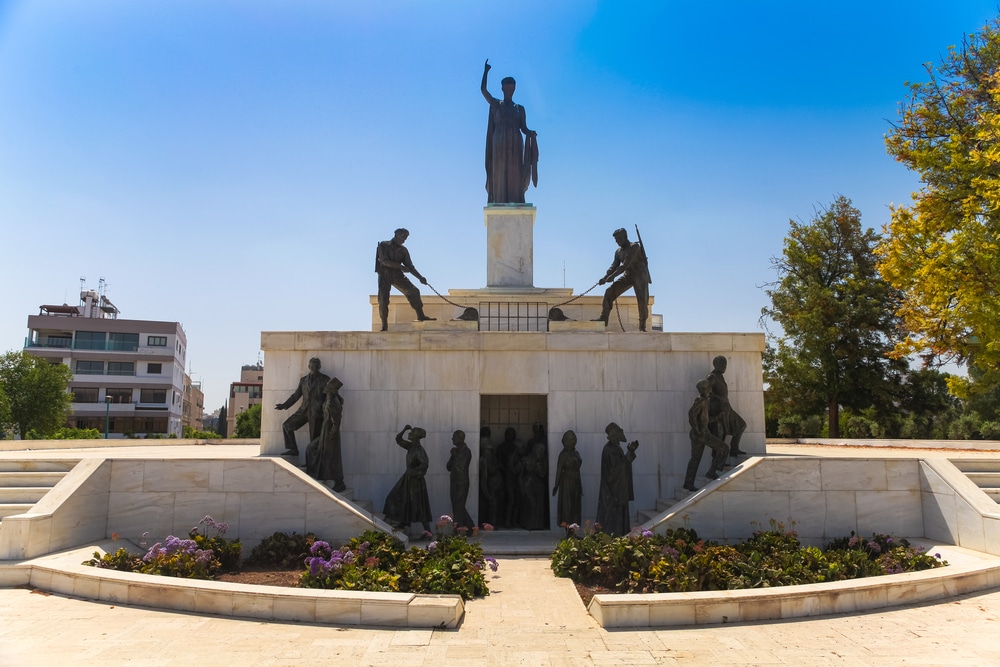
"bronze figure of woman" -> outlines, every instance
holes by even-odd
[[[487,77],[491,67],[486,60],[480,91],[490,106],[486,145],[486,189],[488,193],[488,203],[525,203],[524,195],[531,181],[537,186],[537,154],[536,132],[527,128],[524,108],[512,99],[517,84],[511,76],[502,79],[503,100],[496,99],[487,91]],[[522,138],[523,133],[527,141]]]

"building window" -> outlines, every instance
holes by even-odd
[[[139,402],[143,404],[166,404],[166,389],[141,389]]]
[[[99,403],[99,388],[84,388],[80,387],[72,389],[73,397],[73,402],[78,403]]]
[[[107,375],[128,376],[135,376],[135,362],[121,362],[109,361],[108,366]]]
[[[147,363],[147,374],[162,374],[162,363]]]
[[[112,399],[111,402],[118,404],[128,404],[132,403],[133,392],[133,388],[108,388],[106,391],[106,395]]]
[[[77,331],[74,344],[75,349],[105,350],[106,345],[106,332]]]
[[[70,335],[49,335],[41,344],[42,347],[55,348],[71,348],[72,343],[72,339]]]
[[[135,351],[138,349],[139,337],[139,333],[109,333],[108,349],[118,351]]]
[[[248,394],[249,394],[249,398],[254,399],[258,399],[262,397],[262,386],[250,386]]]
[[[97,361],[77,360],[76,363],[75,373],[79,375],[104,375],[104,361]]]
[[[165,347],[167,344],[167,336],[148,336],[147,341],[147,346],[160,346]]]

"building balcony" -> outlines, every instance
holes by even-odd
[[[24,347],[25,349],[36,348],[47,348],[70,349],[72,341],[68,338],[43,338],[37,341],[33,341],[27,338],[25,340]]]

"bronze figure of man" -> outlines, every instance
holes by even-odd
[[[301,399],[301,403],[298,410],[283,422],[282,427],[286,449],[282,455],[298,457],[299,453],[294,432],[304,425],[309,424],[309,443],[320,435],[324,419],[323,410],[325,387],[331,378],[320,372],[321,361],[315,357],[308,362],[309,373],[301,378],[295,391],[285,402],[276,404],[275,409],[286,410]]]
[[[648,299],[650,279],[646,257],[641,245],[629,241],[627,233],[623,227],[613,231],[613,236],[619,247],[615,253],[614,260],[607,272],[598,282],[602,285],[615,280],[606,291],[603,299],[601,316],[594,321],[602,321],[607,325],[610,312],[615,300],[632,287],[638,302],[639,320],[639,330],[645,332],[648,315]]]
[[[419,289],[403,274],[411,273],[423,284],[427,285],[427,280],[413,266],[408,250],[403,246],[410,233],[404,227],[395,230],[393,239],[378,243],[375,265],[375,270],[378,275],[378,304],[381,323],[381,331],[387,331],[390,288],[395,287],[405,296],[417,315],[419,322],[436,319],[425,315]]]

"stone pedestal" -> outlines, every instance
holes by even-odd
[[[535,207],[529,204],[501,204],[484,207],[484,216],[487,229],[487,287],[493,288],[498,287],[533,287],[533,229],[536,213]]]

